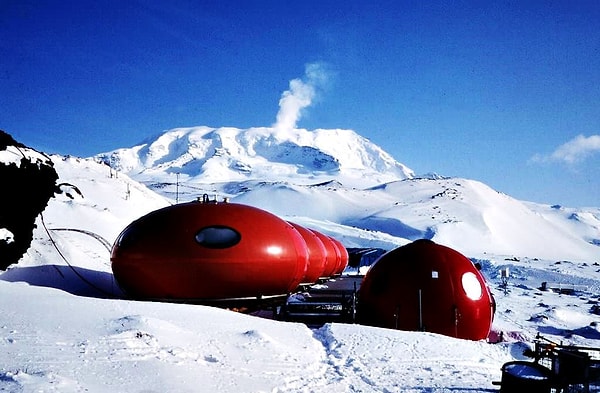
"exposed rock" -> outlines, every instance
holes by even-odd
[[[49,157],[14,140],[12,136],[0,130],[0,179],[2,192],[0,192],[0,269],[3,270],[20,259],[30,246],[32,240],[36,217],[45,209],[49,200],[54,194],[57,188],[56,183],[58,176]]]

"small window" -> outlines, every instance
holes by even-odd
[[[472,300],[479,300],[483,294],[483,290],[481,284],[474,273],[470,272],[467,272],[462,275],[462,286],[464,291],[468,298]]]
[[[237,244],[241,239],[241,235],[235,230],[231,228],[223,226],[212,226],[201,229],[196,235],[195,240],[203,247],[221,249],[231,247]]]
[[[136,225],[132,225],[123,230],[119,236],[116,242],[117,246],[122,249],[129,247],[137,242],[140,237],[140,232]]]

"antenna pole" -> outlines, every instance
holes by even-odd
[[[178,204],[179,196],[178,198],[179,190],[178,192],[179,186],[179,172],[177,172],[176,175],[176,204]]]

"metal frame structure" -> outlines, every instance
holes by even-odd
[[[534,362],[538,364],[546,366],[552,373],[552,389],[556,392],[581,392],[588,393],[594,391],[600,391],[600,348],[569,345],[565,345],[550,340],[538,334],[534,342]]]

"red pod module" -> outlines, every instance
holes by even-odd
[[[337,247],[334,243],[330,237],[318,231],[313,229],[312,231],[321,240],[325,247],[326,252],[325,255],[325,266],[321,278],[328,278],[333,276],[335,272],[337,266],[339,262],[338,260],[339,256],[338,254]]]
[[[317,282],[322,277],[325,267],[326,260],[325,256],[327,251],[324,244],[314,232],[296,223],[290,222],[299,232],[305,241],[307,246],[309,256],[307,269],[303,279],[302,280],[302,284],[311,284]]]
[[[337,248],[340,257],[337,265],[334,271],[334,275],[339,275],[343,273],[348,264],[349,260],[349,254],[345,246],[336,238],[330,237],[332,241]]]
[[[381,256],[372,266],[363,279],[360,289],[357,316],[361,323],[374,326],[416,331],[427,331],[464,339],[478,340],[488,338],[494,314],[494,299],[481,273],[469,259],[451,248],[437,244],[429,240],[418,240],[412,243],[395,249]]]
[[[150,213],[133,222],[122,231],[112,248],[111,256],[112,268],[116,281],[129,296],[139,299],[196,300],[252,298],[286,294],[296,289],[303,278],[307,269],[308,255],[306,243],[300,233],[289,223],[266,211],[243,204],[206,202],[191,202],[170,206]]]

